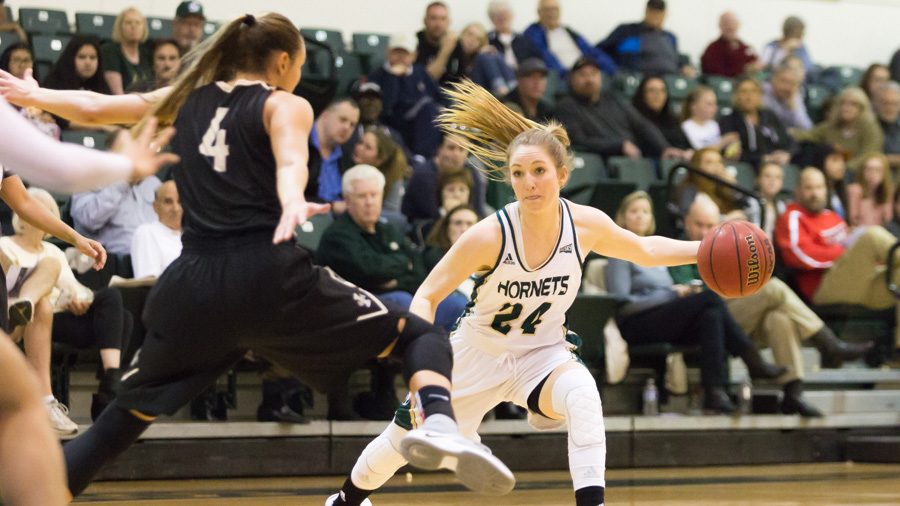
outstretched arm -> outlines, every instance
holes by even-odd
[[[648,236],[642,237],[620,227],[607,215],[602,211],[584,206],[571,205],[581,241],[586,249],[604,256],[625,260],[646,267],[682,265],[696,263],[700,241],[681,241],[659,236]]]
[[[167,95],[172,87],[167,87],[145,94],[108,95],[82,90],[54,90],[41,88],[33,78],[30,70],[26,72],[25,79],[19,79],[5,71],[0,70],[0,95],[12,104],[22,107],[36,107],[67,120],[74,121],[84,124],[133,124],[140,120],[153,104]]]
[[[416,292],[410,306],[410,312],[433,323],[437,306],[466,279],[476,272],[492,268],[495,264],[500,253],[500,226],[495,216],[489,216],[466,231],[443,257],[427,277]]]
[[[0,164],[32,183],[47,189],[63,193],[69,193],[89,190],[123,180],[138,179],[154,174],[164,165],[177,162],[178,157],[172,154],[157,154],[158,148],[167,144],[175,130],[169,129],[163,131],[154,141],[150,141],[156,133],[156,122],[152,119],[137,140],[122,135],[115,149],[122,154],[105,153],[73,144],[60,143],[41,133],[0,98],[0,124],[5,132],[0,137]]]
[[[308,178],[308,138],[311,131],[313,114],[310,104],[304,99],[285,92],[276,91],[267,99],[264,109],[264,123],[269,134],[277,168],[276,181],[278,194],[282,209],[282,216],[273,238],[273,244],[291,240],[294,236],[296,227],[305,223],[310,216],[326,212],[331,208],[329,204],[306,203],[304,192]]]

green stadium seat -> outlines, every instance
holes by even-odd
[[[640,84],[642,78],[642,74],[638,72],[631,72],[623,70],[619,70],[615,75],[614,79],[614,87],[630,100]]]
[[[564,197],[574,202],[585,205],[589,204],[592,195],[595,187],[599,182],[608,178],[606,168],[601,157],[598,155],[590,153],[580,153],[576,152],[573,157],[573,166],[568,181],[561,193]]]
[[[152,17],[147,17],[147,24],[150,39],[168,38],[172,38],[172,19],[168,18]]]
[[[611,172],[617,180],[636,184],[637,188],[641,190],[646,190],[651,183],[658,181],[652,160],[646,158],[638,159],[631,159],[627,157],[609,157],[608,162]]]
[[[488,205],[495,209],[499,209],[508,204],[515,201],[515,195],[510,185],[505,182],[489,179],[487,184],[486,199]]]
[[[650,184],[647,190],[650,197],[653,210],[653,214],[656,224],[656,233],[654,234],[672,238],[677,238],[678,230],[676,223],[676,218],[668,211],[669,193],[667,183],[659,182]]]
[[[596,186],[589,202],[591,206],[601,210],[608,214],[609,216],[614,217],[620,203],[627,195],[637,190],[637,186],[633,183],[617,181],[603,181]]]
[[[59,10],[32,8],[19,8],[19,24],[28,33],[51,34],[66,34],[71,33],[67,15],[65,11]]]
[[[311,43],[306,44],[307,57],[302,68],[302,74],[305,80],[323,80],[336,79],[336,55],[333,55],[327,48]]]
[[[666,83],[670,100],[679,101],[684,101],[693,88],[697,85],[697,79],[676,75],[666,75],[664,79]]]
[[[0,55],[6,50],[6,48],[20,41],[18,34],[16,32],[8,31],[0,31]]]
[[[824,69],[823,73],[837,76],[839,85],[841,89],[848,86],[857,86],[863,73],[863,70],[859,68],[851,66],[831,66]]]
[[[211,21],[205,21],[203,28],[204,35],[203,36],[204,39],[214,34],[220,27],[220,23]]]
[[[731,162],[726,165],[726,170],[735,170],[736,184],[744,188],[753,190],[755,182],[756,177],[754,169],[749,163],[741,162]]]
[[[832,95],[831,91],[827,86],[816,84],[810,84],[806,86],[806,105],[811,118],[815,123],[823,119],[822,109],[831,96]]]
[[[366,72],[369,73],[380,67],[384,61],[388,43],[389,36],[385,34],[373,33],[352,33],[352,51],[361,57]]]
[[[307,220],[312,224],[313,228],[310,232],[303,231],[302,227],[298,227],[295,234],[297,244],[315,253],[325,230],[330,226],[334,219],[330,213],[326,213],[312,216]]]
[[[72,37],[68,35],[36,35],[31,38],[32,49],[35,62],[46,63],[51,65],[55,63],[61,53]]]
[[[342,34],[337,30],[318,28],[301,28],[300,30],[301,34],[326,45],[330,47],[336,54],[345,52],[345,47]]]
[[[81,130],[66,130],[61,133],[61,141],[82,145],[87,147],[101,150],[105,150],[108,134],[104,132]]]
[[[604,328],[608,320],[615,315],[615,311],[622,302],[618,299],[610,295],[579,294],[566,313],[566,325],[568,329],[578,334],[582,340],[582,346],[579,352],[582,359],[595,377],[603,377],[599,373],[605,370],[605,347]]]
[[[351,86],[358,79],[365,74],[360,56],[354,53],[345,52],[335,56],[335,64],[338,80],[337,95],[342,96],[348,94]]]
[[[557,72],[549,72],[547,75],[547,86],[542,98],[552,106],[555,106],[557,99],[557,95],[560,90],[560,78]]]
[[[784,167],[784,181],[782,191],[789,192],[793,192],[796,188],[799,181],[800,167],[790,164],[785,166]]]
[[[720,105],[732,103],[732,97],[735,83],[733,79],[728,77],[711,75],[708,75],[703,78],[705,83],[713,89],[716,93],[717,101]]]
[[[85,35],[92,35],[102,40],[111,40],[114,25],[116,17],[115,15],[84,12],[75,13],[76,23],[76,29],[77,33]]]

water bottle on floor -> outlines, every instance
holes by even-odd
[[[642,394],[643,404],[643,416],[655,416],[659,415],[659,405],[658,390],[654,380],[656,379],[652,378],[648,378]]]

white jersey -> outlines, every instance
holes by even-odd
[[[471,302],[459,322],[457,331],[464,340],[475,347],[493,355],[509,353],[518,356],[540,347],[558,345],[565,340],[566,313],[576,297],[580,287],[583,260],[568,202],[560,198],[561,222],[557,242],[548,259],[541,265],[533,268],[525,263],[525,255],[517,201],[495,212],[502,231],[502,244],[500,254],[493,268],[485,273],[478,275]]]

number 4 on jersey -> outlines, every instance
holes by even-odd
[[[505,335],[509,333],[512,328],[508,322],[518,319],[521,314],[523,307],[520,303],[513,304],[509,303],[505,303],[501,308],[499,313],[495,317],[491,325],[493,329]],[[536,327],[542,322],[541,318],[552,305],[548,302],[544,302],[525,318],[521,326],[523,334],[532,335],[536,332]]]
[[[199,153],[213,158],[214,166],[214,170],[218,172],[226,172],[227,157],[229,154],[229,149],[226,143],[226,129],[220,129],[220,123],[223,120],[229,109],[224,107],[220,107],[216,109],[216,113],[202,139],[199,149]]]

